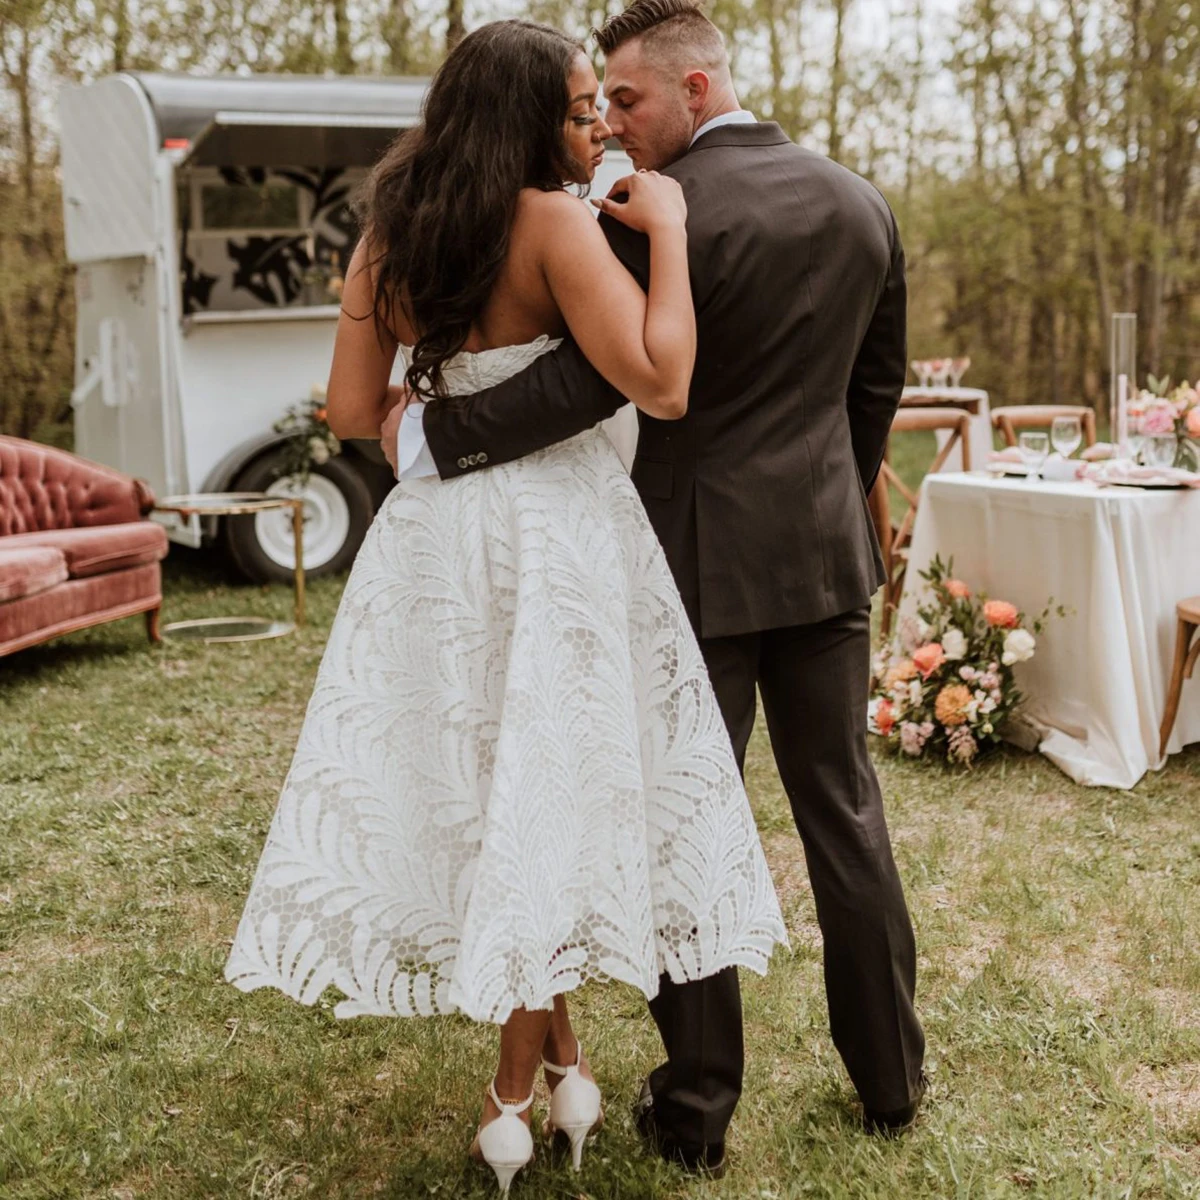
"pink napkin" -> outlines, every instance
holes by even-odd
[[[1125,460],[1117,459],[1106,462],[1089,464],[1082,470],[1082,477],[1098,484],[1119,483],[1200,487],[1200,474],[1171,467],[1152,467],[1135,465]]]

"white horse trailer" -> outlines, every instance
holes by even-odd
[[[335,282],[343,274],[357,237],[348,205],[355,189],[398,131],[417,124],[428,80],[260,76],[206,78],[123,72],[60,94],[62,169],[67,255],[77,269],[76,385],[72,397],[78,453],[147,479],[159,495],[230,490],[301,494],[299,479],[281,474],[284,438],[273,424],[327,379],[338,312]],[[342,454],[314,468],[305,485],[305,565],[314,574],[346,568],[393,480],[376,442],[346,443]],[[254,580],[288,579],[294,563],[289,517],[273,513],[224,521],[162,517],[172,539],[193,546],[219,535],[238,566]],[[599,196],[631,167],[625,154],[613,150],[592,187]]]

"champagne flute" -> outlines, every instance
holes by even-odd
[[[1066,416],[1053,419],[1051,430],[1051,441],[1055,450],[1065,459],[1069,459],[1082,443],[1082,426],[1079,418],[1074,416]]]
[[[1030,479],[1036,479],[1041,468],[1049,455],[1049,435],[1044,432],[1026,431],[1019,434],[1019,453],[1028,470]]]

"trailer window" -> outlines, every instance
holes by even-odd
[[[201,207],[203,228],[207,230],[298,230],[300,226],[300,196],[296,186],[276,185],[205,184],[201,189]]]

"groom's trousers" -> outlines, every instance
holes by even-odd
[[[816,623],[730,637],[701,639],[700,645],[740,766],[743,762],[756,716],[756,685],[761,694],[773,753],[803,844],[824,947],[824,973],[832,1037],[865,1108],[878,1114],[897,1111],[917,1099],[925,1039],[914,1009],[915,949],[912,927],[889,840],[878,781],[868,753],[866,724],[869,686],[870,614],[866,607]],[[657,1123],[686,1147],[721,1144],[741,1091],[744,1062],[740,994],[735,967],[709,978],[676,986],[663,976],[659,995],[649,1004],[669,1057],[650,1077]]]

